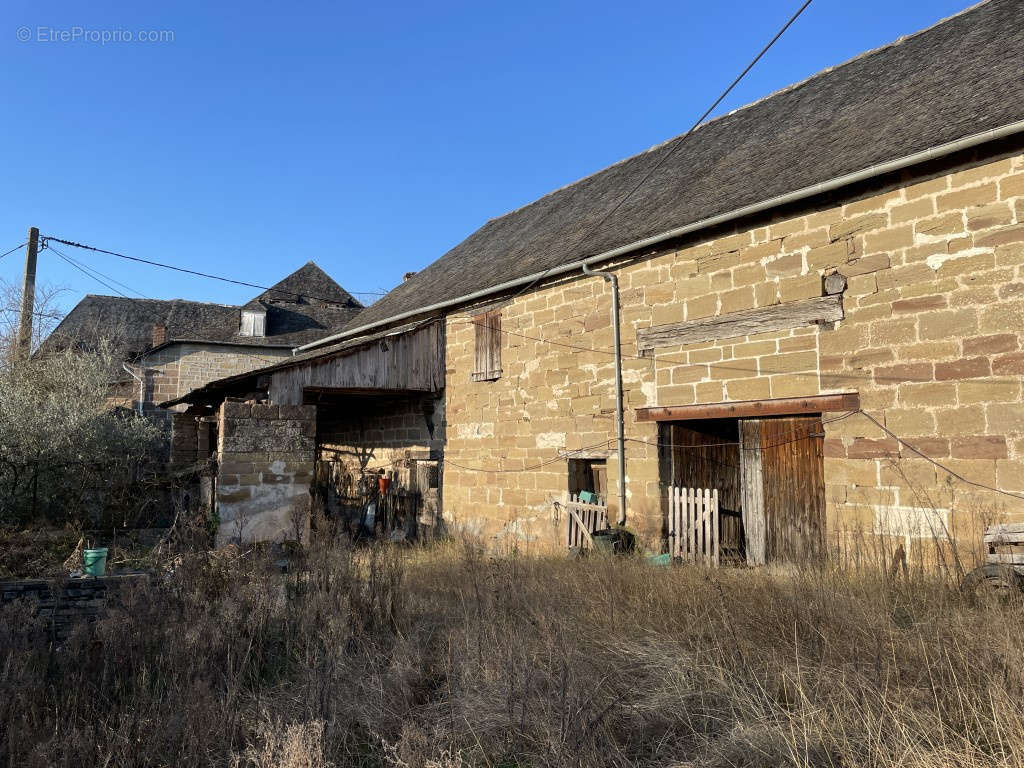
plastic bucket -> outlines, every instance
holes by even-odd
[[[607,530],[596,531],[591,534],[591,538],[594,550],[600,552],[611,554],[615,551],[616,539],[616,532],[612,529],[605,529]]]
[[[108,550],[107,548],[97,548],[83,550],[83,571],[86,575],[98,577],[104,575]]]
[[[635,538],[632,533],[622,528],[611,528],[593,532],[591,537],[595,551],[617,554],[632,552],[635,546]]]

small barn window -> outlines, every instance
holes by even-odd
[[[239,335],[244,336],[262,337],[265,336],[265,331],[266,313],[261,311],[242,310],[241,315],[241,319]]]
[[[570,495],[577,496],[582,493],[591,493],[597,500],[587,502],[589,503],[603,503],[607,496],[607,459],[568,459],[568,488]]]
[[[473,321],[475,326],[475,365],[472,377],[474,381],[494,380],[501,377],[501,310],[494,310],[476,316]]]

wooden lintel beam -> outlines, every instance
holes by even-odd
[[[789,398],[784,398],[696,405],[639,408],[636,412],[638,422],[648,422],[726,418],[746,418],[860,410],[859,394],[855,392],[848,393]]]
[[[430,390],[424,389],[401,388],[339,387],[305,386],[302,391],[306,394],[321,396],[337,396],[341,397],[358,396],[419,396],[431,394]]]
[[[844,319],[842,295],[829,295],[753,309],[733,312],[722,315],[683,322],[655,326],[637,331],[637,345],[639,353],[645,353],[660,347],[692,344],[800,327],[816,323],[833,322]]]

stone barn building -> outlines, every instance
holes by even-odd
[[[296,357],[263,370],[225,379],[171,401],[220,424],[222,519],[237,516],[239,500],[256,510],[265,485],[292,484],[291,499],[335,481],[338,454],[356,461],[354,474],[407,461],[405,481],[434,489],[442,521],[503,545],[564,548],[578,522],[556,502],[568,493],[591,492],[649,544],[670,543],[669,497],[675,488],[714,488],[733,543],[751,563],[813,557],[850,532],[885,533],[909,540],[949,537],[977,540],[983,523],[997,517],[1024,517],[1024,77],[1024,6],[1015,0],[989,0],[924,31],[835,67],[496,218],[360,314],[340,332],[301,346]],[[625,488],[618,483],[615,323],[621,336]],[[612,282],[584,270],[599,270],[616,278],[620,311],[612,318]],[[415,462],[434,463],[437,480],[416,480]]]

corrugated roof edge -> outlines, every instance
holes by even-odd
[[[493,286],[476,292],[398,314],[366,325],[353,328],[295,348],[293,352],[298,353],[341,341],[377,328],[443,309],[469,303],[526,284],[581,269],[584,264],[590,266],[684,235],[795,202],[895,171],[1016,134],[1024,131],[1024,119],[1004,126],[968,136],[825,181],[709,218],[684,225],[654,236],[619,247],[591,257]]]

